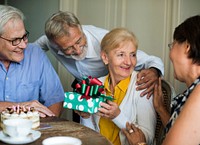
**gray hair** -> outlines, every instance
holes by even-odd
[[[1,36],[4,32],[4,27],[7,22],[12,19],[20,19],[24,21],[25,18],[23,13],[18,9],[11,6],[4,5],[0,5],[0,34]]]
[[[65,12],[60,11],[54,14],[46,21],[45,26],[45,33],[48,38],[48,39],[53,40],[56,38],[66,35],[68,36],[70,35],[69,31],[69,27],[76,27],[80,29],[81,32],[82,30],[82,28],[80,23],[77,17],[72,13],[67,11]]]

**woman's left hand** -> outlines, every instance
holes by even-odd
[[[101,117],[110,118],[108,119],[113,119],[120,114],[121,111],[120,110],[118,105],[114,102],[108,100],[107,103],[102,102],[100,105],[101,105],[101,108],[98,109],[98,113]]]
[[[144,133],[138,128],[133,124],[131,124],[127,122],[126,125],[126,129],[122,129],[122,131],[127,138],[129,143],[129,145],[137,145],[139,143],[146,143],[146,141]]]

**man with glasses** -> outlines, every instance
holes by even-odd
[[[46,36],[44,35],[39,38],[36,42],[45,50],[50,50],[53,54],[75,78],[79,81],[84,76],[88,76],[97,77],[105,76],[108,72],[106,65],[102,61],[100,55],[100,49],[101,51],[100,44],[102,39],[108,31],[104,29],[89,25],[81,25],[77,17],[72,13],[59,11],[51,16],[47,21],[45,25],[45,32]],[[137,89],[140,90],[144,89],[141,95],[143,97],[146,93],[148,98],[152,95],[153,91],[154,85],[158,79],[159,75],[164,75],[164,66],[160,58],[153,56],[148,55],[142,51],[138,50],[137,53],[137,61],[136,70],[142,70],[138,75],[138,82],[137,80],[138,85]]]
[[[64,97],[64,91],[60,82],[59,78],[47,57],[40,47],[37,45],[28,43],[29,32],[25,29],[23,19],[24,21],[24,16],[22,12],[15,8],[10,6],[0,5],[0,69],[0,112],[11,106],[18,106],[16,105],[33,107],[39,111],[41,117],[52,116],[59,116],[62,110],[62,105]]]

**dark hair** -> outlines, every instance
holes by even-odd
[[[190,58],[194,61],[192,62],[195,63],[200,64],[200,15],[195,15],[197,16],[193,16],[187,19],[177,27],[176,27],[174,32],[173,39],[179,43],[181,43],[186,42],[190,44],[190,49],[188,54],[188,58]]]

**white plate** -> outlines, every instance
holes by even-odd
[[[23,138],[14,138],[10,137],[7,135],[5,135],[1,130],[0,133],[0,140],[3,142],[10,144],[25,144],[30,143],[36,140],[41,136],[41,132],[33,130],[31,132],[27,137],[22,139]]]

